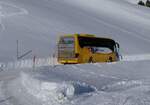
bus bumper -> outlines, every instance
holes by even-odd
[[[58,62],[62,64],[75,64],[79,63],[77,58],[73,58],[75,59],[58,59]]]

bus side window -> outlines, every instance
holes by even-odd
[[[95,48],[92,47],[90,48],[92,53],[95,53]]]
[[[121,48],[120,47],[119,43],[116,42],[116,43],[117,48]]]

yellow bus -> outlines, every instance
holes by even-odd
[[[70,35],[65,35],[60,37],[58,42],[57,45],[58,46],[57,53],[57,59],[59,63],[64,64],[74,64],[87,63],[104,62],[114,62],[119,60],[119,44],[113,40],[108,38],[96,37],[95,35],[87,34],[72,34]]]

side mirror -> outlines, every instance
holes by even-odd
[[[117,43],[116,41],[116,45],[119,49],[120,47],[119,43]]]

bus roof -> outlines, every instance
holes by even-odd
[[[79,33],[81,34],[76,33],[74,34],[67,34],[61,37],[70,37],[74,36],[81,37],[89,37],[93,38],[93,37],[103,40],[107,41],[105,40],[115,42],[113,39],[104,37],[98,37],[93,34],[89,34]]]
[[[66,34],[63,36],[61,37],[69,37],[76,36],[89,37],[95,37],[95,35],[91,34],[86,34],[82,33],[80,34],[76,33],[74,34]]]

